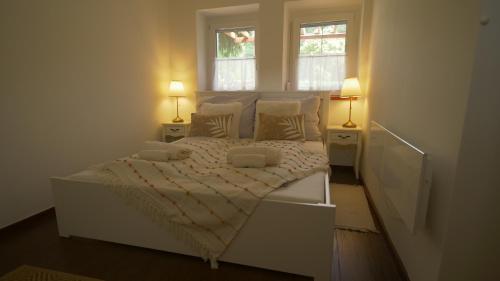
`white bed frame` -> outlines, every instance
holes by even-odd
[[[330,281],[332,274],[335,206],[330,203],[328,174],[325,174],[324,186],[325,202],[321,204],[297,203],[264,199],[249,219],[244,227],[219,260],[234,263],[314,277],[318,281]],[[128,205],[108,189],[97,183],[78,181],[66,178],[53,177],[52,182],[59,235],[64,237],[77,236],[143,247],[194,256],[199,255],[178,240],[170,233]],[[328,102],[322,102],[320,116],[322,128],[326,128],[328,112]],[[326,101],[326,94],[309,93],[290,93],[290,97],[319,94]],[[264,96],[284,96],[287,92],[260,94]]]

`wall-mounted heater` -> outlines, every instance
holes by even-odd
[[[431,181],[431,171],[427,154],[409,143],[376,122],[372,121],[370,125],[370,134],[368,148],[368,162],[371,168],[379,180],[381,190],[385,197],[390,209],[392,209],[395,217],[399,217],[405,224],[409,230],[414,234],[418,228],[424,227]]]

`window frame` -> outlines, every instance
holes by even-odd
[[[346,60],[346,77],[356,76],[357,68],[355,58],[358,55],[352,53],[356,51],[353,42],[356,42],[355,38],[356,30],[354,24],[354,13],[337,13],[335,14],[328,14],[314,15],[298,17],[292,21],[291,28],[290,52],[289,59],[288,81],[290,84],[290,90],[298,91],[298,63],[300,48],[300,31],[301,25],[308,25],[326,23],[346,23],[346,48],[345,52]],[[323,92],[328,90],[319,90]]]
[[[217,32],[221,30],[236,30],[248,28],[253,28],[255,32],[255,89],[251,90],[218,90],[216,91],[239,92],[257,91],[258,87],[258,79],[259,57],[259,38],[260,34],[259,30],[258,21],[253,17],[222,17],[212,18],[208,20],[207,44],[207,68],[206,70],[208,75],[207,84],[207,88],[211,91],[215,91],[214,88],[215,61],[217,54],[217,39],[216,41]]]

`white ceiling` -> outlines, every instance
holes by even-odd
[[[221,7],[219,8],[205,9],[198,11],[203,15],[208,17],[223,16],[232,15],[247,14],[251,13],[258,12],[259,8],[259,4],[254,4],[244,5],[234,6]]]
[[[303,9],[320,8],[326,8],[347,7],[358,6],[362,4],[363,0],[301,0],[293,1],[293,0],[286,3],[287,8],[291,11]]]

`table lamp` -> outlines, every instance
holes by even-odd
[[[170,82],[169,89],[169,96],[174,97],[176,98],[177,106],[177,116],[171,121],[175,123],[180,123],[185,121],[179,116],[179,97],[184,97],[186,96],[183,83],[181,81],[173,80]]]
[[[356,78],[346,78],[343,83],[340,96],[344,98],[349,98],[350,103],[349,116],[349,120],[341,126],[348,128],[355,128],[358,126],[351,120],[352,102],[352,98],[355,97],[360,97],[361,95],[361,91],[358,79]]]

